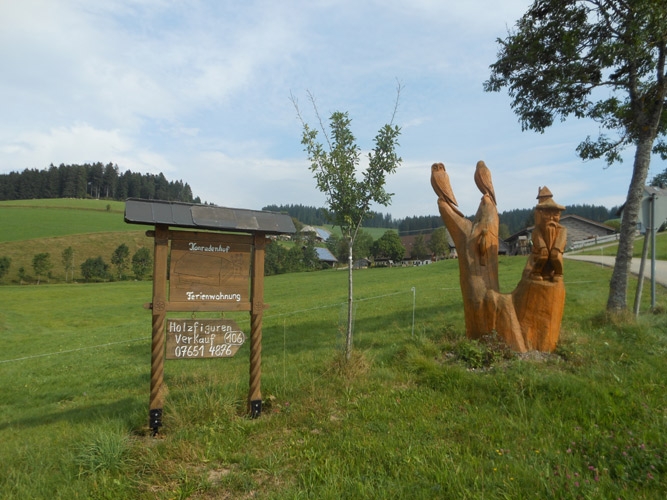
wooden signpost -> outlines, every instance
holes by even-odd
[[[261,414],[261,339],[262,335],[264,256],[267,235],[294,234],[295,228],[289,215],[182,203],[127,199],[124,219],[128,223],[154,225],[154,230],[146,233],[154,238],[153,296],[149,307],[152,311],[152,334],[149,426],[155,436],[162,425],[164,359],[190,359],[223,358],[233,356],[245,342],[246,336],[233,321],[225,319],[187,319],[167,318],[167,313],[177,311],[194,313],[203,312],[248,311],[250,315],[250,384],[248,402],[249,414],[254,418]],[[173,230],[169,227],[196,228],[200,231]]]

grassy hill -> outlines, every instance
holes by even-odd
[[[262,417],[252,420],[247,417],[249,342],[230,360],[166,360],[164,426],[158,438],[151,438],[147,427],[151,347],[151,315],[141,305],[151,300],[150,282],[0,286],[0,443],[0,492],[3,499],[102,498],[340,499],[663,498],[667,487],[667,364],[663,361],[667,352],[667,293],[659,286],[657,313],[643,310],[638,322],[609,323],[603,316],[611,270],[582,262],[566,262],[566,305],[560,344],[555,354],[513,355],[497,344],[466,341],[456,261],[445,261],[422,267],[369,269],[355,273],[355,351],[351,364],[340,363],[345,319],[346,272],[330,271],[273,276],[266,279],[262,351]],[[506,256],[499,264],[502,292],[513,290],[526,259]],[[248,314],[224,313],[249,333]],[[173,313],[173,317],[190,317],[190,313]]]
[[[32,276],[32,259],[35,254],[48,252],[53,266],[48,282],[57,283],[65,281],[65,271],[62,262],[62,251],[70,246],[74,249],[74,280],[81,279],[80,264],[89,258],[102,257],[106,263],[110,263],[112,253],[121,244],[126,244],[132,256],[140,246],[152,248],[153,241],[144,234],[150,227],[124,223],[124,203],[106,200],[48,199],[44,200],[21,200],[0,202],[0,227],[4,228],[0,236],[0,257],[11,258],[10,270],[0,283],[21,283],[17,271],[23,266],[28,276],[27,282],[37,281]],[[364,230],[376,239],[383,235],[386,229],[370,228]],[[340,235],[340,229],[328,225],[327,229]]]
[[[86,259],[101,256],[105,262],[110,263],[112,253],[121,244],[126,244],[130,251],[130,257],[139,247],[146,246],[152,248],[152,239],[145,237],[145,231],[150,228],[124,223],[124,203],[101,200],[51,199],[49,200],[24,200],[5,202],[0,202],[0,227],[4,228],[0,236],[0,257],[7,257],[11,259],[9,274],[1,280],[5,283],[19,283],[18,270],[23,266],[28,276],[33,274],[32,263],[33,255],[46,252],[50,254],[50,261],[53,266],[50,279],[51,283],[65,281],[65,271],[62,262],[62,251],[70,245],[74,251],[74,279],[80,279],[80,266]]]

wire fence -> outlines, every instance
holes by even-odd
[[[353,302],[353,331],[357,342],[360,336],[355,330],[359,320],[367,321],[375,327],[400,319],[402,323],[399,327],[404,329],[406,335],[414,337],[417,325],[421,322],[422,330],[431,312],[429,308],[463,306],[459,287],[439,287],[426,290],[410,287],[404,290],[380,295],[355,298]],[[287,340],[293,330],[301,332],[306,330],[314,334],[315,342],[320,338],[331,340],[332,335],[337,348],[342,347],[347,325],[347,313],[348,301],[331,303],[307,308],[264,314],[262,328],[265,333],[264,339],[275,344],[278,337],[283,351],[288,351]],[[103,343],[75,348],[0,360],[0,364],[28,361],[34,359],[69,354],[87,350],[102,349],[113,346],[151,341],[149,321],[146,335],[129,339]],[[249,315],[245,314],[234,318],[239,326],[249,328],[250,320]],[[582,286],[603,281],[584,280],[566,282],[566,286]],[[425,311],[422,317],[418,315],[421,310]]]

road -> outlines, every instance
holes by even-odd
[[[575,260],[585,261],[599,264],[608,267],[613,267],[615,262],[615,257],[609,256],[603,256],[572,254],[565,253],[564,258]],[[667,287],[667,261],[659,260],[655,260],[656,283],[657,283]],[[636,275],[639,275],[641,258],[633,258],[631,265],[631,272]],[[647,258],[645,265],[644,273],[645,279],[650,280],[651,276],[651,262],[650,258]]]

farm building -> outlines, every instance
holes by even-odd
[[[328,264],[333,268],[338,262],[337,258],[333,255],[329,249],[327,248],[316,247],[315,249],[318,257],[320,261]]]
[[[319,228],[314,226],[305,226],[301,229],[300,233],[307,234],[305,233],[310,233],[314,235],[316,241],[321,242],[325,242],[330,237],[331,233],[323,228]]]
[[[573,243],[614,234],[617,230],[605,224],[593,221],[577,215],[572,214],[570,215],[562,215],[560,221],[561,225],[567,228],[567,248],[571,247]],[[505,241],[509,248],[509,255],[525,255],[529,253],[531,238],[534,226],[531,226],[510,236]]]

